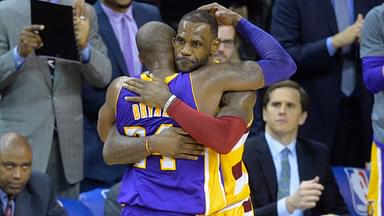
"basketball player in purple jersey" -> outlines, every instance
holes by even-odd
[[[171,209],[171,212],[176,212],[184,210],[185,211],[186,210],[185,207],[188,206],[192,206],[192,209],[196,211],[194,212],[186,212],[184,213],[191,214],[195,214],[195,212],[206,213],[204,214],[209,214],[212,212],[209,210],[207,210],[207,206],[203,206],[204,209],[205,207],[204,211],[202,211],[198,208],[202,206],[203,205],[198,206],[194,206],[195,203],[191,202],[187,205],[182,209],[176,205],[175,204],[173,200],[173,205],[174,209]],[[242,88],[246,89],[248,87],[247,84],[249,85],[253,85],[248,83],[246,82],[250,82],[254,81],[254,85],[257,88],[263,85],[262,81],[261,83],[256,81],[260,81],[260,77],[257,77],[255,80],[255,77],[253,81],[252,79],[250,80],[244,81],[246,87],[234,88],[233,90],[244,90]],[[187,102],[187,104],[193,107],[195,106],[196,108],[196,104],[195,102],[191,100],[185,99],[183,93],[184,91],[181,91],[181,93],[177,93],[177,90],[175,94],[175,92],[172,92],[178,97],[186,102]],[[159,150],[158,152],[156,149],[156,143],[152,138],[151,140],[151,144],[149,148],[148,142],[145,143],[147,143],[146,148],[147,154],[148,156],[148,152],[154,152],[152,151],[163,153]],[[186,88],[187,90],[191,90],[192,85],[191,87],[189,84],[191,84],[188,76],[185,78],[179,78],[183,76],[178,75],[175,79],[180,79],[185,81],[186,80],[188,82],[184,82]],[[123,133],[129,135],[133,135],[135,134],[130,134],[126,132],[131,130],[129,129],[134,129],[135,131],[135,128],[123,128],[120,126],[121,128],[118,130],[121,132],[125,132]],[[139,121],[144,114],[138,111],[139,110],[137,107],[136,112],[137,110],[136,115]],[[204,111],[209,113],[212,114],[214,113],[214,110],[209,110],[209,105],[208,108],[204,107],[205,110],[202,111]],[[162,209],[167,208],[165,207],[158,203],[154,205],[161,209],[157,209],[159,211]],[[239,82],[238,80],[234,80],[234,78],[233,74],[227,74],[225,75],[231,77],[231,81]],[[294,70],[294,65],[289,65],[291,62],[288,61],[284,63],[288,63],[288,66],[290,66],[292,67],[287,70],[292,69],[293,72]],[[118,107],[119,105],[119,101],[122,101],[122,97],[124,97],[129,94],[123,95],[121,93],[118,102]],[[279,51],[277,50],[282,48],[278,47],[272,47],[272,54],[274,50],[275,51]],[[192,79],[196,80],[200,80],[198,79],[194,79],[194,78],[193,74],[199,74],[199,70],[195,72],[191,75]],[[172,90],[172,80],[170,84],[171,91],[177,89],[177,86],[175,85]],[[141,168],[145,167],[147,169],[146,164],[139,164],[136,166],[142,166]],[[147,200],[151,203],[148,204],[153,204],[154,201],[151,200],[154,200],[150,198]],[[225,74],[225,66],[221,65],[220,69],[221,68],[224,69],[223,73]],[[224,89],[227,90],[231,90],[233,89],[230,89],[232,86],[230,84],[226,84],[230,86],[231,87],[227,87],[228,89]],[[125,202],[126,203],[132,204],[132,199]],[[202,77],[200,81],[202,81],[207,80],[205,76],[204,80]],[[197,167],[192,167],[191,170],[194,169],[200,169]],[[261,64],[264,74],[265,72],[263,66],[263,64]],[[219,99],[219,101],[221,97],[222,91],[221,94],[218,94]],[[215,96],[211,96],[210,99],[215,99]],[[135,209],[133,210],[138,211],[142,212],[140,209]],[[169,214],[167,213],[164,215],[174,215],[169,212]],[[181,40],[184,38],[176,38],[176,40]],[[148,114],[149,113],[145,114],[146,118],[150,115]],[[158,190],[157,190],[160,194],[161,189],[157,188]],[[142,194],[139,194],[141,195],[137,195],[143,199]],[[225,85],[225,82],[221,81],[220,83]],[[168,165],[173,165],[172,161],[171,163],[168,163]],[[274,61],[272,57],[271,60],[272,59],[270,63],[271,63]],[[119,114],[119,108],[118,108],[116,110]],[[119,116],[121,115],[117,114],[116,117],[119,118]],[[131,191],[128,190],[128,193],[132,194]],[[191,94],[189,94],[189,98],[191,99]],[[213,213],[215,209],[213,207],[212,211]],[[135,113],[134,109],[132,109],[132,112]],[[254,29],[252,33],[256,33]],[[148,196],[154,198],[153,193],[152,196]],[[256,72],[257,73],[260,73],[260,70]],[[197,101],[199,100],[198,97],[196,97]],[[147,215],[148,212],[147,212],[143,215]],[[249,77],[247,73],[244,74],[248,76],[249,79]],[[242,24],[245,25],[247,25],[247,23]],[[266,57],[270,57],[272,56],[264,56]],[[163,115],[162,117],[168,117]],[[166,167],[166,169],[169,169],[169,167]],[[142,206],[146,207],[148,206],[144,205]],[[178,102],[176,101],[171,104]],[[153,208],[151,209],[156,209],[156,208],[157,207]],[[195,45],[193,46],[199,46],[197,45],[199,44]],[[245,72],[246,70],[248,68],[245,68]],[[201,107],[200,106],[200,110],[202,110]],[[255,45],[254,42],[253,40],[253,44]],[[183,61],[184,61],[185,64],[185,58]],[[256,69],[259,69],[257,66]],[[201,71],[200,74],[203,74]],[[200,95],[201,95],[201,93],[197,94]],[[119,122],[119,119],[116,120]],[[248,26],[249,28],[252,26]],[[280,56],[279,61],[281,57],[282,56]],[[199,83],[201,82],[197,82],[195,83]],[[146,162],[147,163],[149,160],[146,161]],[[282,53],[285,54],[286,56],[286,53]],[[146,66],[149,68],[151,67]],[[284,61],[285,60],[281,61],[284,62]],[[252,73],[255,73],[255,70],[254,72]],[[283,70],[282,74],[284,72]],[[218,101],[217,98],[216,101]],[[163,164],[166,165],[166,164],[167,163]],[[205,71],[204,74],[206,73]],[[185,90],[185,88],[183,89],[184,90]],[[210,88],[206,89],[207,90]],[[142,148],[142,143],[141,146]],[[160,169],[162,168],[161,166]],[[124,187],[123,190],[125,189]],[[205,202],[208,203],[210,202]],[[176,214],[179,215],[181,214]]]

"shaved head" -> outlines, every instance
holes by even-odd
[[[32,150],[30,145],[25,137],[19,134],[15,133],[7,133],[0,136],[0,188],[6,193],[11,196],[13,196],[21,192],[25,186],[29,179],[32,171]]]
[[[8,148],[22,148],[31,153],[32,155],[32,150],[30,145],[25,137],[19,134],[15,133],[7,133],[0,136],[0,155],[1,157],[1,153]]]
[[[140,55],[140,57],[144,65],[151,71],[160,62],[163,64],[169,64],[173,65],[173,52],[172,39],[176,34],[174,30],[169,26],[165,24],[160,22],[153,21],[145,24],[139,29],[136,35],[136,42]]]

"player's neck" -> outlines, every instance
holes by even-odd
[[[175,73],[174,69],[172,68],[163,67],[159,67],[159,68],[152,69],[151,72],[151,73],[157,77],[161,78],[162,79]]]
[[[168,62],[160,61],[153,61],[155,62],[151,62],[151,64],[147,67],[153,75],[154,75],[160,78],[164,78],[171,75],[175,73],[174,65]]]

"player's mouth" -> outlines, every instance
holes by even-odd
[[[176,60],[177,66],[178,64],[179,69],[188,69],[188,70],[192,68],[195,64],[195,61],[189,59],[184,57],[179,57],[181,58],[177,58]]]

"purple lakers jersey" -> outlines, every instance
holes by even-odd
[[[162,215],[186,215],[209,214],[222,208],[226,205],[225,200],[225,194],[219,170],[219,165],[220,159],[217,153],[207,148],[203,156],[199,156],[198,160],[191,160],[175,159],[153,154],[140,162],[127,169],[122,180],[121,190],[118,201],[121,204],[136,207],[140,207],[154,211],[162,212]],[[158,107],[149,107],[144,104],[131,102],[127,102],[124,98],[135,94],[123,88],[122,88],[117,99],[116,106],[116,123],[118,131],[122,134],[129,136],[148,136],[160,133],[163,130],[170,127],[178,127],[177,123]],[[192,87],[190,73],[178,73],[165,79],[168,84],[171,92],[190,106],[197,109],[197,105],[194,100]],[[147,75],[143,74],[141,79],[149,79]]]

